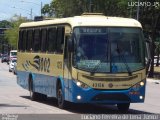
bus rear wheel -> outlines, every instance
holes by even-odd
[[[38,94],[37,93],[33,91],[33,81],[31,77],[30,76],[28,83],[29,83],[29,87],[30,99],[33,101],[37,100]]]
[[[64,100],[64,96],[61,85],[60,84],[56,87],[58,87],[57,92],[57,97],[58,107],[62,109],[66,107],[66,101]]]
[[[36,101],[38,96],[38,93],[34,92],[31,90],[30,91],[30,98],[32,101]]]
[[[130,103],[120,103],[116,105],[118,106],[117,107],[120,112],[127,112],[129,109]]]

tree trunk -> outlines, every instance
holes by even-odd
[[[154,61],[155,47],[155,43],[154,43],[156,36],[156,28],[158,23],[160,19],[159,20],[160,16],[160,12],[159,11],[158,16],[154,16],[157,14],[153,13],[156,11],[153,11],[153,12],[152,16],[153,14],[152,19],[152,27],[153,25],[152,29],[152,33],[151,38],[152,38],[151,49],[151,56],[152,62],[151,63],[151,67],[148,77],[153,78],[154,76]]]

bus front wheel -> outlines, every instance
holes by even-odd
[[[118,106],[117,107],[120,112],[127,112],[129,109],[130,103],[120,103],[116,105]]]

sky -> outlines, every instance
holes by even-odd
[[[41,2],[43,7],[44,4],[48,4],[51,3],[52,0],[0,0],[0,21],[3,20],[10,20],[15,14],[20,16],[21,15],[23,17],[28,17],[26,18],[31,19],[31,16],[33,20],[34,16],[40,16],[41,14],[40,10],[41,8]]]

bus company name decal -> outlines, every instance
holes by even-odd
[[[33,58],[33,59],[32,63],[30,60],[26,60],[25,63],[22,64],[23,67],[27,72],[30,68],[30,66],[34,67],[37,71],[46,72],[50,73],[48,72],[50,72],[49,67],[50,69],[50,58],[44,58],[37,55]]]

